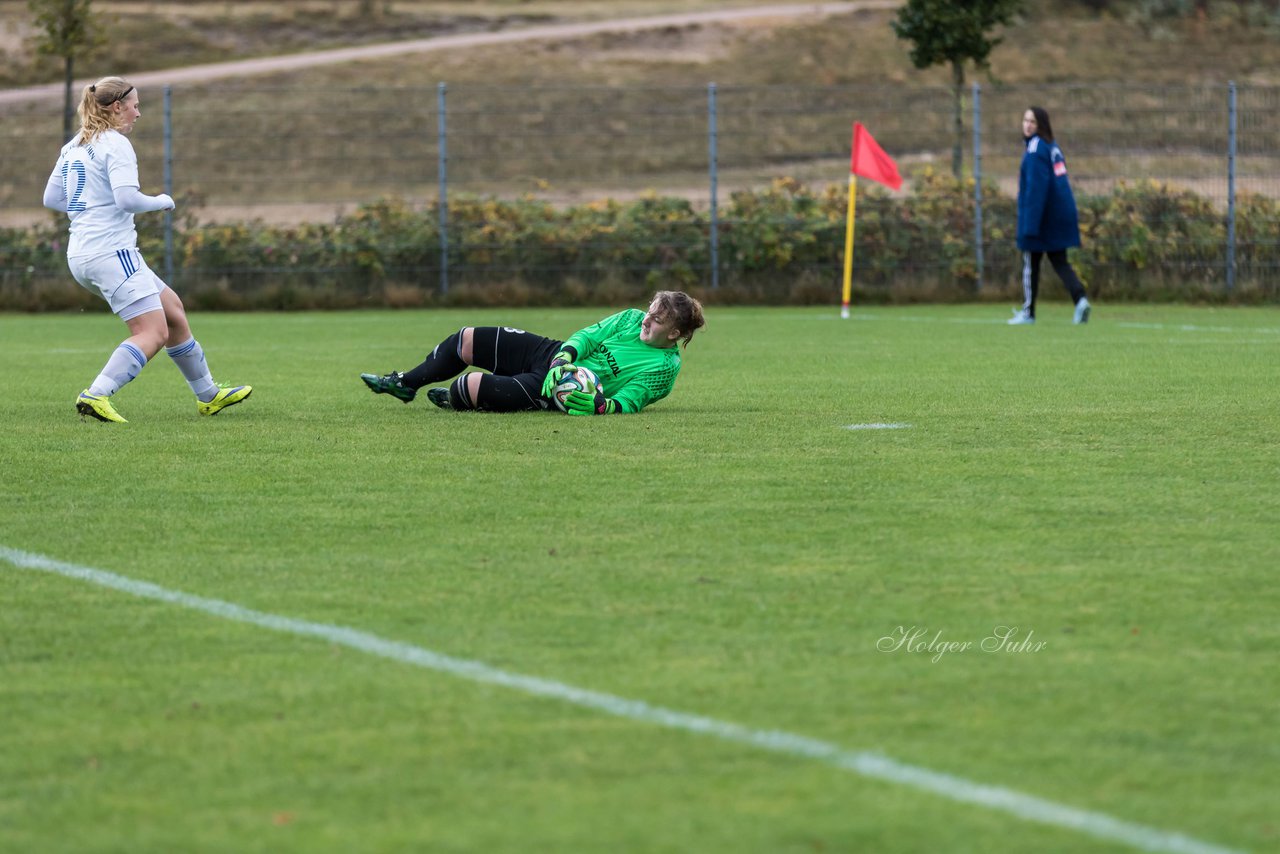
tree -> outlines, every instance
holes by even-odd
[[[962,108],[963,89],[965,82],[965,63],[971,60],[980,71],[989,69],[988,56],[1003,39],[990,37],[989,32],[997,26],[1010,24],[1023,5],[1023,0],[909,0],[900,8],[892,26],[899,39],[913,42],[910,57],[916,68],[924,69],[933,65],[950,64],[953,87],[955,139],[952,160],[952,171],[956,178],[961,178],[964,138]]]
[[[91,0],[28,0],[28,7],[34,15],[38,32],[36,49],[39,54],[62,58],[64,62],[65,82],[64,113],[64,140],[71,136],[73,116],[75,111],[72,91],[75,57],[102,42],[97,33],[97,22],[90,9]]]

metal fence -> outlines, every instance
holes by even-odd
[[[673,248],[697,258],[698,276],[712,289],[734,275],[736,259],[720,254],[717,237],[732,226],[732,195],[787,177],[819,190],[847,182],[851,121],[866,124],[908,177],[928,169],[949,174],[953,139],[951,90],[943,88],[873,87],[494,87],[426,83],[421,86],[306,90],[223,83],[142,92],[143,119],[133,133],[145,190],[184,197],[202,222],[327,223],[363,204],[392,195],[425,212],[439,205],[439,260],[416,272],[447,289],[451,278],[502,277],[507,270],[451,256],[449,206],[458,197],[522,197],[565,206],[654,195],[682,198],[702,225],[692,243]],[[969,245],[979,288],[1008,285],[1018,258],[1008,229],[992,228],[990,210],[1013,199],[1021,153],[1020,118],[1029,103],[1046,106],[1067,157],[1077,197],[1106,196],[1122,185],[1150,179],[1193,194],[1213,208],[1217,226],[1195,240],[1162,251],[1186,255],[1182,266],[1227,291],[1243,269],[1252,278],[1274,276],[1280,223],[1265,213],[1237,228],[1241,198],[1280,198],[1280,88],[1226,85],[1190,87],[1084,86],[974,86],[966,93],[965,170],[973,182],[973,228],[953,238]],[[0,127],[3,173],[0,183],[0,226],[15,227],[48,220],[38,201],[61,140],[60,104],[36,103],[6,107]],[[940,251],[918,261],[945,276],[955,261]],[[830,265],[813,273],[839,280],[840,269]],[[175,259],[164,263],[172,280]]]

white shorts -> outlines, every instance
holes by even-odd
[[[104,299],[121,319],[126,321],[150,311],[162,310],[159,294],[167,285],[148,267],[137,249],[131,248],[94,256],[68,257],[68,266],[73,276],[82,287]]]

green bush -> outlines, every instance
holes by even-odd
[[[762,190],[736,192],[718,212],[718,290],[711,292],[710,215],[682,199],[649,194],[631,202],[608,200],[562,208],[537,199],[451,198],[448,210],[448,291],[443,287],[438,207],[416,209],[399,199],[381,199],[331,223],[273,227],[260,221],[201,225],[194,218],[200,199],[186,198],[173,233],[173,282],[190,305],[207,309],[348,308],[362,306],[499,305],[632,301],[661,286],[695,291],[716,301],[771,304],[836,302],[842,282],[848,194],[844,185],[818,191],[783,177]],[[1079,197],[1083,247],[1072,256],[1091,293],[1103,299],[1273,301],[1277,298],[1276,269],[1280,262],[1280,203],[1262,196],[1242,195],[1237,202],[1235,290],[1225,291],[1227,220],[1207,199],[1173,186],[1149,181],[1118,186],[1107,195]],[[910,193],[897,197],[866,181],[858,187],[853,278],[857,300],[887,302],[1017,298],[1020,293],[1020,256],[1014,245],[1016,203],[984,183],[984,263],[980,274],[974,253],[974,185],[925,168],[914,176]],[[65,223],[55,217],[28,229],[0,229],[0,308],[32,311],[102,307],[71,281],[65,265]],[[139,217],[139,245],[157,273],[165,270],[164,217]]]

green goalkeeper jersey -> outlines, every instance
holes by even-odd
[[[592,370],[599,376],[606,396],[615,400],[623,412],[634,413],[669,394],[681,367],[681,357],[677,347],[657,348],[642,342],[639,336],[645,312],[638,309],[627,309],[604,319],[573,334],[563,343],[574,348],[578,355],[575,364]]]

